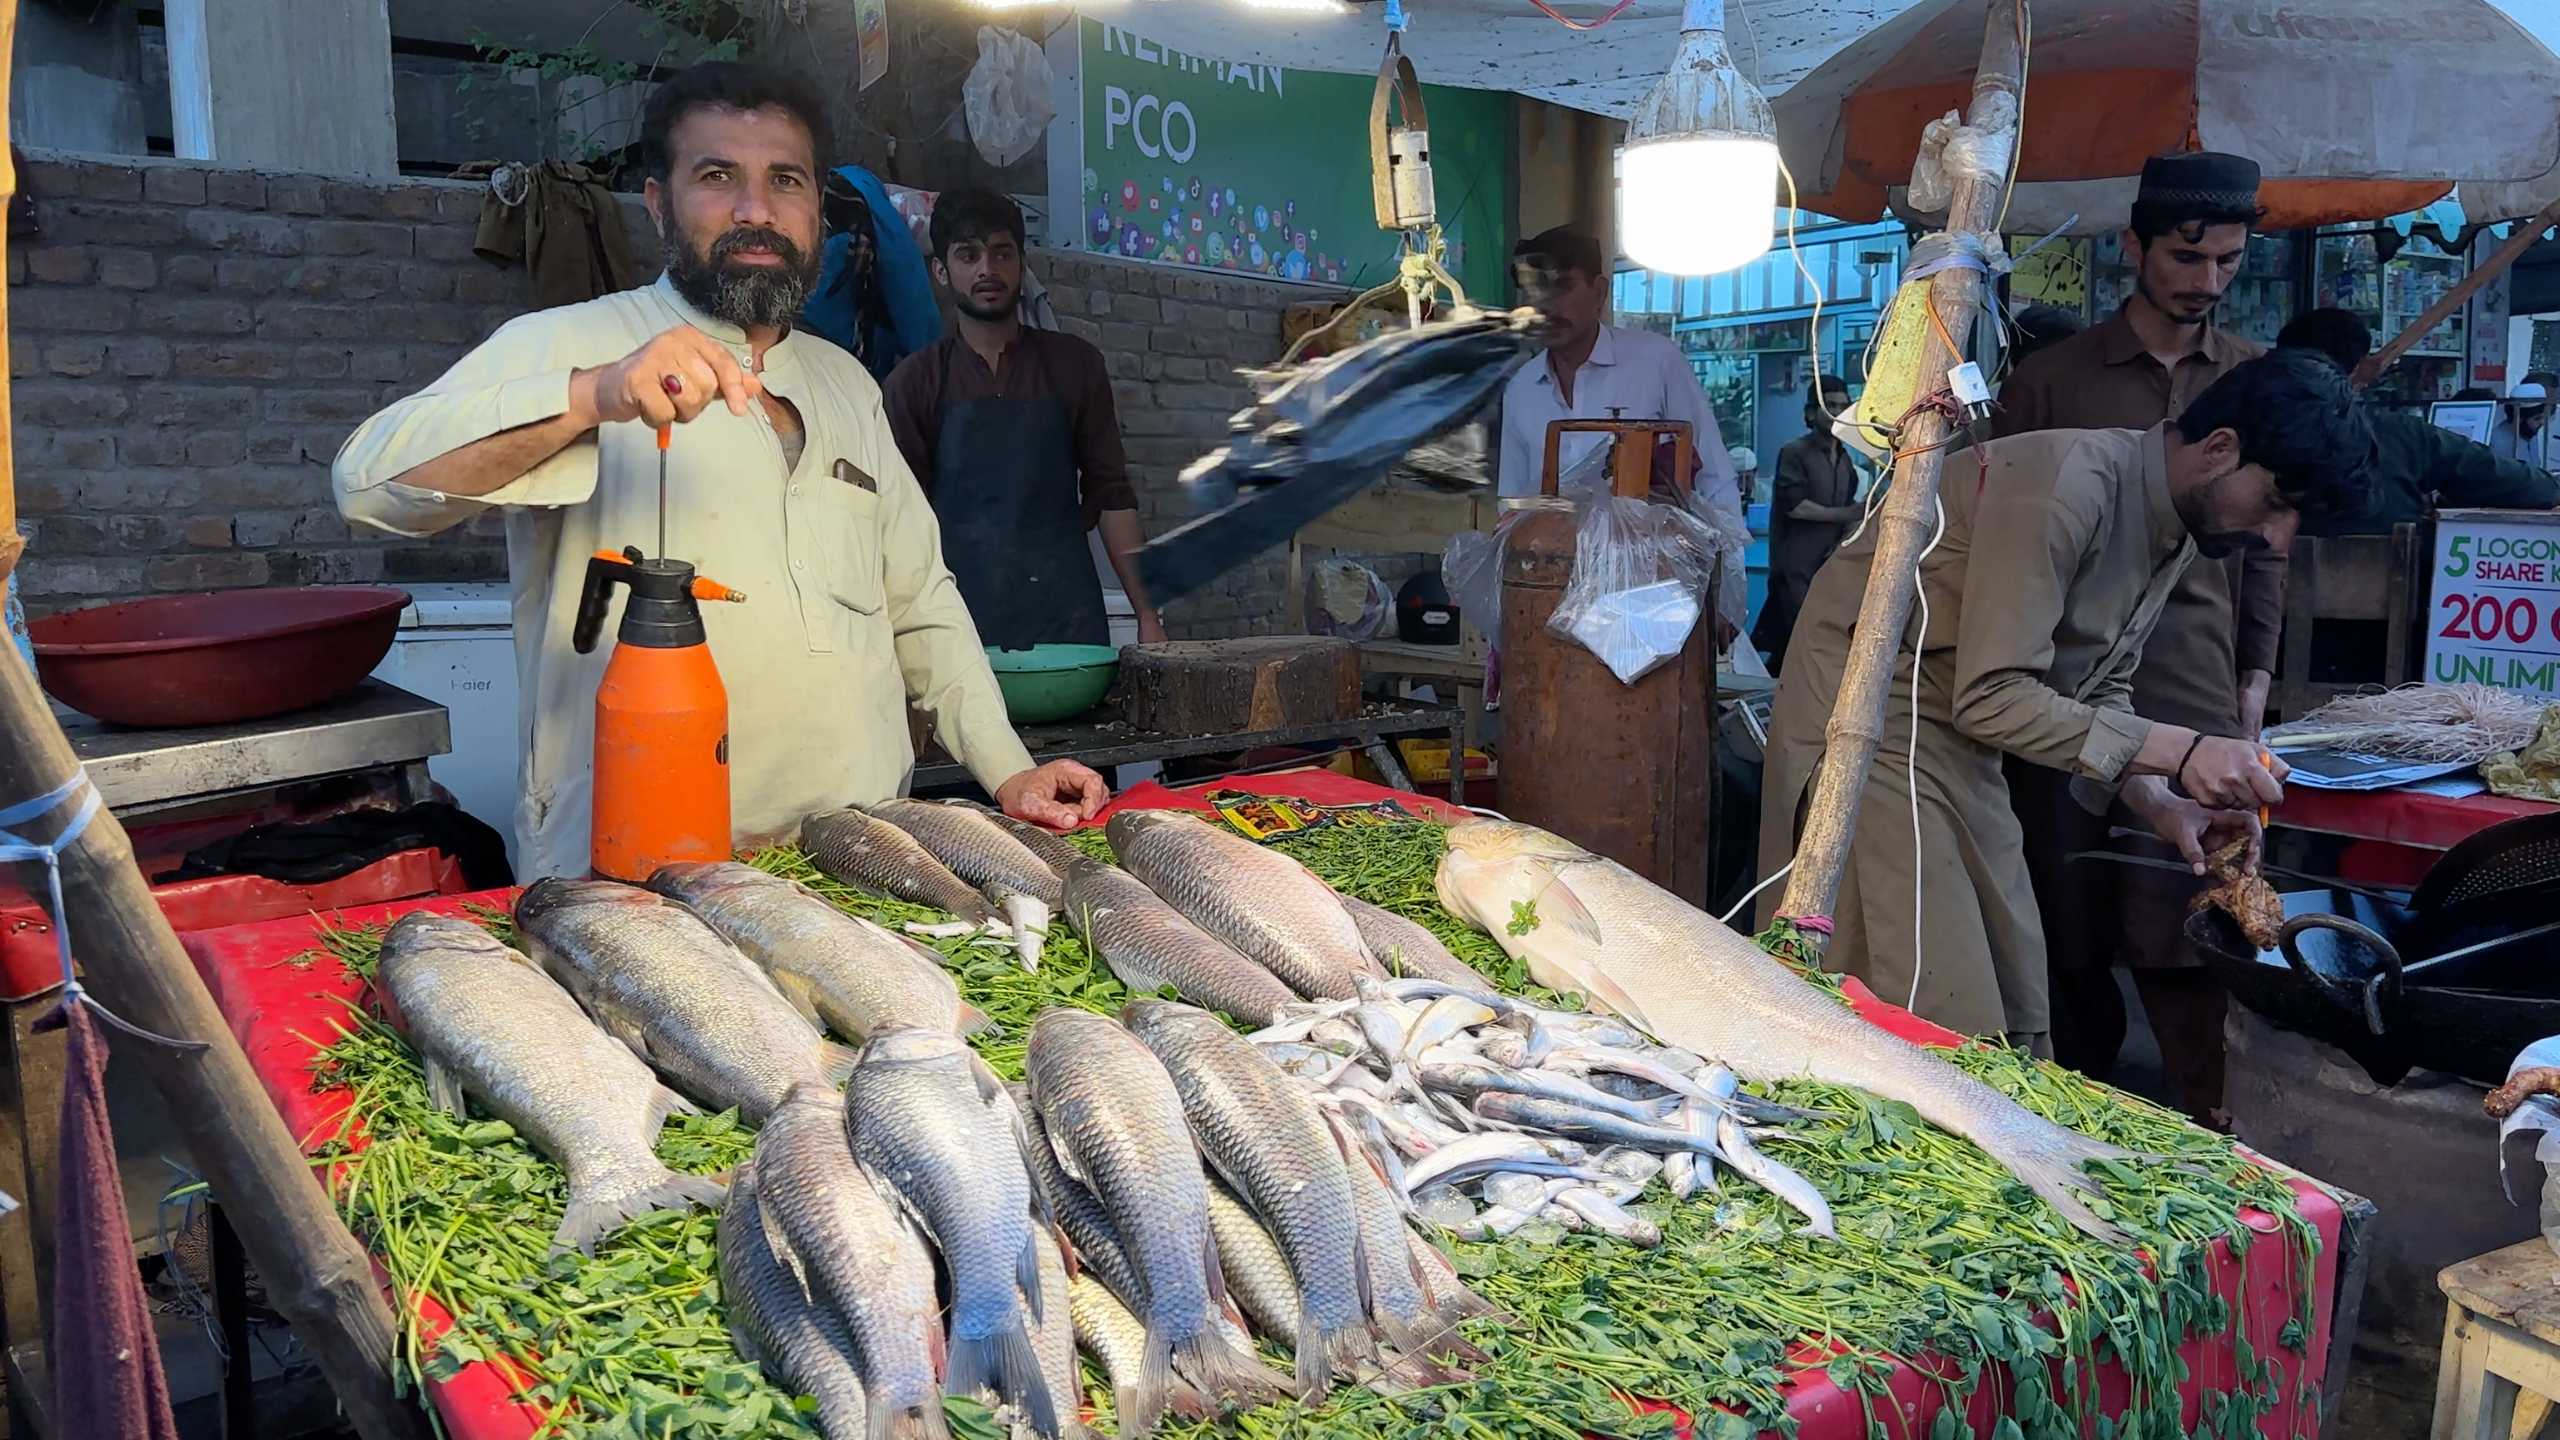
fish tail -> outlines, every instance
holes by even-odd
[[[1453,1356],[1471,1363],[1488,1363],[1492,1357],[1469,1342],[1456,1331],[1453,1322],[1428,1313],[1414,1319],[1383,1315],[1376,1317],[1377,1326],[1386,1337],[1392,1350],[1409,1362],[1436,1367],[1439,1357]],[[1458,1371],[1455,1378],[1471,1378]]]
[[[955,1015],[955,1028],[961,1036],[974,1036],[993,1028],[995,1022],[985,1013],[964,1002],[959,1005]]]
[[[2084,1167],[2093,1160],[2124,1158],[2128,1152],[2052,1122],[2041,1122],[2038,1132],[2018,1143],[2003,1135],[2001,1145],[1983,1147],[2075,1226],[2099,1241],[2120,1247],[2131,1244],[2124,1230],[2097,1214],[2087,1201],[2104,1193]]]
[[[1174,1379],[1172,1372],[1173,1343],[1165,1333],[1160,1322],[1151,1321],[1147,1327],[1142,1347],[1139,1377],[1130,1394],[1128,1408],[1120,1413],[1120,1433],[1124,1438],[1152,1434],[1164,1415]]]
[[[1191,1337],[1171,1344],[1173,1365],[1221,1405],[1240,1409],[1281,1399],[1283,1392],[1252,1350],[1240,1348],[1215,1323],[1203,1323]]]
[[[1022,1412],[1036,1434],[1055,1437],[1059,1433],[1057,1413],[1021,1310],[1016,1309],[999,1330],[982,1337],[951,1336],[945,1394],[968,1395],[991,1390],[1012,1401]]]
[[[921,1404],[901,1409],[874,1400],[868,1408],[865,1430],[868,1440],[951,1440],[948,1423],[938,1396],[932,1396]]]
[[[1327,1335],[1321,1327],[1308,1300],[1302,1294],[1297,1326],[1295,1349],[1295,1390],[1301,1403],[1311,1406],[1322,1402],[1329,1393],[1332,1385],[1332,1357]]]
[[[727,1186],[707,1177],[679,1173],[661,1166],[635,1174],[628,1183],[609,1188],[573,1186],[553,1243],[554,1253],[573,1249],[591,1256],[598,1241],[627,1221],[655,1211],[718,1207],[726,1200]]]
[[[1381,1351],[1378,1358],[1381,1371],[1410,1388],[1424,1388],[1470,1382],[1474,1377],[1472,1372],[1415,1349],[1396,1344]]]

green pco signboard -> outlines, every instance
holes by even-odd
[[[1368,132],[1374,77],[1312,72],[1184,54],[1122,27],[1079,20],[1082,105],[1081,244],[1092,251],[1280,278],[1361,287],[1382,284],[1396,273],[1397,237],[1376,227],[1372,205]],[[1498,302],[1505,293],[1510,205],[1508,157],[1514,136],[1513,102],[1507,94],[1425,86],[1438,214],[1451,250],[1451,269],[1474,295]]]

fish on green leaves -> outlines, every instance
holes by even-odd
[[[2084,1168],[2094,1160],[2129,1158],[2126,1152],[2040,1117],[1954,1066],[1867,1023],[1710,916],[1618,865],[1543,831],[1510,821],[1477,820],[1451,827],[1435,885],[1445,907],[1489,932],[1541,985],[1578,992],[1668,1044],[1725,1063],[1747,1080],[1767,1082],[1806,1077],[1905,1102],[1930,1121],[1980,1146],[2083,1231],[2109,1243],[2124,1244],[2124,1232],[2090,1208],[2099,1187]],[[1525,933],[1511,934],[1505,922],[1522,905],[1534,906],[1541,922]]]
[[[836,907],[797,883],[741,863],[686,863],[663,866],[649,881],[650,888],[689,907],[763,969],[785,996],[805,1015],[855,1043],[886,1025],[903,1023],[967,1034],[986,1029],[987,1018],[961,1000],[955,981],[931,949]]]
[[[1254,843],[1224,826],[1183,812],[1130,810],[1112,816],[1104,832],[1121,864],[1176,910],[1262,965],[1301,994],[1316,999],[1352,999],[1355,974],[1385,978],[1337,894],[1296,859]]]
[[[1134,991],[1148,994],[1169,986],[1185,999],[1257,1026],[1270,1024],[1282,1007],[1296,1002],[1296,995],[1264,966],[1197,926],[1124,869],[1080,856],[1068,870],[1064,890],[1066,915],[1088,946],[1102,957],[1122,983]]]
[[[1063,1171],[1094,1194],[1110,1216],[1139,1282],[1148,1346],[1129,1408],[1120,1418],[1124,1437],[1150,1433],[1163,1416],[1176,1363],[1215,1399],[1238,1405],[1271,1399],[1253,1356],[1233,1352],[1214,1325],[1215,1312],[1227,1299],[1206,1211],[1208,1185],[1176,1085],[1156,1056],[1116,1021],[1083,1010],[1061,1008],[1045,1012],[1033,1025],[1025,1060],[1029,1092]]]
[[[384,939],[376,982],[390,1014],[422,1061],[430,1095],[438,1106],[460,1118],[467,1094],[562,1166],[567,1178],[567,1202],[554,1247],[591,1253],[598,1239],[627,1219],[656,1210],[720,1203],[723,1187],[712,1179],[673,1172],[654,1154],[655,1139],[667,1115],[693,1112],[694,1106],[659,1083],[646,1064],[589,1020],[572,997],[530,961],[475,923],[456,917],[414,911],[394,924]]]
[[[1366,1314],[1366,1257],[1350,1179],[1330,1130],[1299,1083],[1288,1078],[1234,1031],[1208,1011],[1170,1002],[1141,1000],[1126,1006],[1122,1019],[1170,1073],[1186,1117],[1209,1162],[1262,1217],[1287,1256],[1301,1296],[1294,1332],[1299,1396],[1313,1404],[1330,1390],[1335,1364],[1358,1365],[1376,1353]]]
[[[827,1087],[799,1086],[758,1134],[750,1190],[755,1228],[789,1288],[778,1290],[750,1265],[744,1272],[770,1335],[797,1312],[788,1302],[799,1300],[839,1320],[855,1345],[869,1414],[865,1433],[874,1440],[947,1440],[939,1378],[944,1362],[932,1257],[918,1232],[875,1176],[857,1162],[844,1141],[842,1099]],[[729,1281],[729,1216],[723,1213],[724,1285]],[[733,1313],[741,1296],[726,1291]]]
[[[796,1083],[832,1086],[851,1069],[852,1051],[826,1040],[815,1024],[788,1001],[767,974],[687,908],[651,892],[613,882],[545,879],[527,888],[516,901],[515,925],[534,955],[608,1034],[622,1041],[681,1092],[714,1110],[736,1107],[750,1124],[760,1124]]]
[[[869,1440],[867,1395],[861,1377],[862,1358],[842,1317],[829,1305],[815,1300],[772,1250],[754,1191],[752,1160],[734,1171],[715,1237],[726,1327],[739,1353],[792,1393],[808,1395],[814,1403],[813,1417],[823,1440]]]
[[[853,1154],[919,1219],[944,1259],[951,1290],[946,1390],[960,1396],[989,1389],[1018,1407],[1038,1434],[1059,1435],[1059,1414],[1030,1335],[1050,1300],[1041,1286],[1033,1237],[1035,1193],[1025,1162],[1027,1137],[1003,1083],[962,1041],[946,1032],[895,1026],[871,1037],[844,1091],[844,1123]]]

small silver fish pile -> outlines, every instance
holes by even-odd
[[[1494,992],[1422,978],[1388,981],[1359,977],[1352,1000],[1297,1004],[1248,1040],[1293,1079],[1341,1137],[1345,1151],[1369,1162],[1395,1211],[1474,1240],[1590,1229],[1648,1249],[1661,1243],[1660,1227],[1628,1206],[1657,1177],[1679,1199],[1719,1189],[1718,1166],[1759,1185],[1805,1216],[1804,1233],[1834,1238],[1831,1210],[1818,1188],[1759,1146],[1797,1138],[1767,1124],[1800,1115],[1743,1093],[1733,1072],[1693,1054],[1661,1046],[1626,1024],[1603,1016],[1547,1009]]]

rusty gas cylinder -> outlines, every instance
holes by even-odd
[[[1678,657],[1627,685],[1585,647],[1546,628],[1573,574],[1579,510],[1533,507],[1512,522],[1503,551],[1500,671],[1502,730],[1497,806],[1509,818],[1540,827],[1619,863],[1696,905],[1707,903],[1714,792],[1715,660],[1713,597]]]

